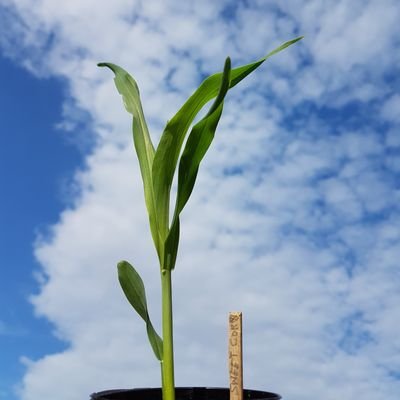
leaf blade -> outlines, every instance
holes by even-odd
[[[230,81],[231,62],[228,56],[225,63],[218,94],[214,102],[207,113],[192,129],[179,162],[178,187],[173,219],[169,233],[165,243],[165,265],[166,269],[173,269],[176,261],[178,247],[180,223],[179,216],[190,196],[194,186],[200,164],[214,137],[217,126],[223,110],[223,101],[229,89]]]
[[[152,171],[154,190],[154,196],[155,205],[160,214],[159,225],[160,235],[161,241],[168,236],[169,201],[170,191],[176,167],[181,149],[186,133],[195,117],[205,104],[217,95],[222,73],[218,73],[207,77],[167,124],[165,128],[154,156]],[[264,57],[255,62],[236,68],[231,71],[231,80],[229,88],[232,88],[270,57],[302,39],[302,36],[286,42],[276,48],[270,52]]]
[[[155,330],[151,322],[148,311],[145,289],[143,282],[140,276],[133,266],[125,260],[118,263],[118,278],[122,289],[129,302],[135,310],[146,323],[146,329],[149,341],[154,353],[158,360],[162,361],[163,345],[162,340]]]
[[[156,209],[154,202],[154,197],[152,179],[152,168],[155,152],[150,136],[142,107],[138,85],[132,76],[122,68],[112,63],[99,63],[98,66],[103,67],[108,67],[115,75],[114,80],[116,88],[121,95],[126,109],[133,117],[132,123],[132,127],[134,144],[138,159],[144,188],[145,201],[149,216],[151,234],[157,250],[160,257],[159,234]]]

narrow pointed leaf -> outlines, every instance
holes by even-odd
[[[221,79],[219,91],[216,99],[208,112],[192,129],[187,141],[179,163],[178,186],[177,197],[175,205],[175,210],[171,228],[168,235],[165,246],[165,260],[164,264],[166,269],[173,269],[175,264],[177,254],[179,239],[179,229],[180,223],[179,216],[189,198],[194,186],[200,163],[209,147],[214,137],[217,126],[223,110],[223,101],[229,88],[230,80],[231,63],[229,58],[227,58]]]
[[[120,284],[128,300],[132,306],[145,322],[148,338],[152,348],[158,360],[162,361],[163,347],[162,340],[155,330],[151,322],[148,311],[144,284],[140,276],[131,264],[126,261],[121,261],[118,265],[118,276]]]
[[[158,146],[155,153],[152,171],[155,205],[160,217],[159,222],[159,228],[161,239],[166,236],[168,232],[169,202],[170,191],[176,167],[185,136],[191,124],[198,113],[206,103],[216,96],[217,96],[222,73],[217,73],[205,79],[194,93],[189,98],[171,120],[167,123]],[[302,39],[302,37],[286,42],[269,53],[264,57],[257,61],[234,69],[231,72],[230,88],[232,88],[270,57]]]
[[[133,138],[141,172],[144,188],[145,200],[149,216],[151,232],[158,254],[160,250],[159,241],[159,236],[157,224],[157,217],[154,203],[154,199],[152,179],[152,167],[155,151],[151,140],[141,104],[139,89],[136,82],[123,68],[111,63],[99,63],[98,66],[103,67],[107,67],[113,71],[115,75],[114,81],[118,91],[121,95],[126,109],[133,117]]]
[[[230,70],[231,63],[228,57],[225,64],[220,86],[220,89],[216,99],[206,116],[193,127],[187,141],[179,163],[178,186],[177,198],[175,211],[175,215],[180,213],[188,200],[193,188],[197,174],[198,168],[214,137],[217,126],[223,110],[223,102],[229,88],[230,82]]]

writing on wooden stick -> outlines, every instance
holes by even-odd
[[[228,346],[229,377],[230,379],[230,400],[243,400],[243,370],[242,347],[242,312],[229,312],[229,323]]]

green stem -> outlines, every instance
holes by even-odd
[[[171,274],[171,270],[162,269],[161,273],[162,289],[162,320],[163,342],[162,380],[162,386],[163,400],[175,400],[174,366],[173,343],[173,329],[172,306],[172,295]]]

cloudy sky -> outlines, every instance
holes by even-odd
[[[288,400],[315,398],[397,400],[400,389],[400,273],[400,131],[400,36],[398,28],[400,9],[397,0],[307,1],[237,1],[119,0],[104,2],[92,0],[0,0],[0,184],[1,264],[0,317],[0,400],[85,399],[91,392],[109,388],[159,386],[159,367],[148,344],[143,324],[125,300],[116,280],[116,264],[121,258],[131,261],[142,275],[147,288],[152,318],[159,329],[160,291],[157,262],[148,227],[138,166],[132,145],[130,120],[114,87],[111,72],[95,67],[98,61],[110,61],[125,67],[137,79],[153,141],[158,141],[164,125],[206,75],[221,70],[227,55],[235,66],[254,61],[285,41],[304,34],[306,39],[271,59],[229,93],[216,138],[203,164],[191,199],[182,216],[181,247],[174,276],[176,383],[181,386],[227,386],[227,312],[240,309],[244,316],[245,387],[279,392]]]

